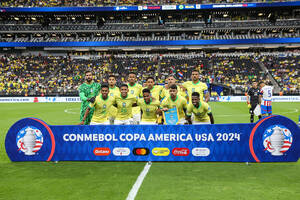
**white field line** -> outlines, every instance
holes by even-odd
[[[152,164],[151,162],[147,162],[143,170],[138,177],[135,183],[131,189],[131,190],[128,195],[126,199],[127,200],[134,200],[141,185],[149,170]]]

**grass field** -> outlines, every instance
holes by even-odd
[[[5,135],[12,124],[22,118],[29,117],[37,117],[52,125],[77,124],[79,116],[79,103],[25,103],[23,104],[0,104],[1,115],[0,120],[0,199],[10,200],[61,199],[84,199],[125,200],[137,178],[145,166],[145,162],[61,162],[57,163],[37,162],[11,163],[7,156],[4,147]],[[202,162],[186,163],[173,162],[169,163],[155,162],[151,167],[136,197],[140,200],[185,200],[233,199],[300,199],[300,162],[294,163],[265,163],[246,165],[242,163],[216,163]],[[216,123],[249,123],[248,109],[245,103],[211,103],[212,109]],[[273,113],[284,115],[297,122],[300,114],[300,103],[273,103]]]

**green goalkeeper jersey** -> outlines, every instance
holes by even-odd
[[[83,83],[79,88],[79,94],[81,101],[80,119],[81,122],[83,118],[87,108],[88,108],[90,102],[87,101],[87,99],[98,95],[100,90],[101,86],[99,83],[93,82],[91,84]],[[91,119],[92,118],[94,109],[91,109],[88,116],[87,117],[84,124],[86,125],[90,123]]]

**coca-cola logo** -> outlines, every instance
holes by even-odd
[[[191,151],[187,148],[175,148],[172,150],[172,154],[175,156],[188,156],[190,152]]]
[[[95,148],[93,152],[95,154],[93,155],[100,156],[108,156],[111,152],[112,151],[108,148]]]

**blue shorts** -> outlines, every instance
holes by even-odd
[[[261,105],[261,114],[272,114],[272,106],[269,106]]]

